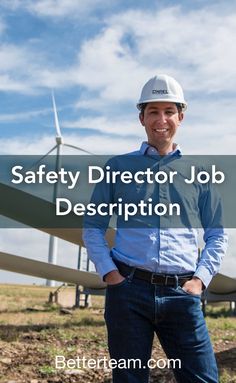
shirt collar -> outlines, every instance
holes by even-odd
[[[158,150],[154,147],[148,144],[149,143],[145,141],[143,142],[142,143],[140,149],[141,154],[146,155],[159,155],[159,154]],[[168,153],[168,155],[172,155],[177,154],[182,155],[182,152],[180,147],[177,143],[175,147],[175,148],[172,152]]]

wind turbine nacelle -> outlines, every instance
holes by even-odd
[[[56,143],[59,145],[63,145],[64,144],[63,137],[61,136],[56,136]]]

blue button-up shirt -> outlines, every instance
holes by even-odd
[[[126,228],[117,226],[115,240],[115,244],[111,252],[105,238],[106,227],[102,226],[100,228],[93,226],[93,217],[86,217],[86,228],[84,229],[83,238],[85,244],[90,258],[94,263],[97,271],[102,278],[109,272],[118,269],[112,259],[116,259],[129,265],[148,270],[156,273],[173,274],[180,274],[193,272],[196,277],[200,278],[206,287],[207,287],[213,277],[218,271],[227,247],[227,237],[223,228],[212,227],[204,228],[204,236],[205,246],[199,255],[198,234],[198,229],[190,227],[176,228],[156,227],[130,227]],[[153,147],[149,146],[147,142],[143,142],[139,150],[131,153],[135,155],[154,156],[158,155],[157,150]],[[173,160],[181,156],[181,150],[177,145],[174,150],[166,156]],[[208,210],[212,213],[212,207],[204,205],[204,209]],[[110,191],[108,187],[107,198],[107,202],[109,202]]]

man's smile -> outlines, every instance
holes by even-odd
[[[156,132],[165,132],[169,130],[166,128],[159,129],[161,128],[157,129],[152,129]]]

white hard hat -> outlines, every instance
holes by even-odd
[[[142,90],[140,98],[137,104],[137,107],[140,111],[141,109],[140,105],[144,103],[155,102],[170,102],[179,103],[183,105],[183,110],[186,110],[187,106],[184,96],[182,88],[178,82],[172,77],[165,74],[159,74],[148,81],[144,86]]]

